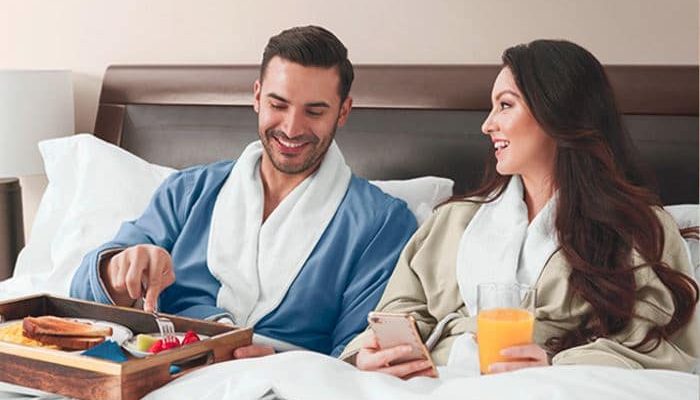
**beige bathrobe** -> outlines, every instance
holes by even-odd
[[[388,312],[409,313],[415,317],[421,335],[425,341],[440,319],[455,311],[462,316],[449,322],[432,351],[432,357],[438,365],[446,365],[453,341],[462,333],[476,330],[475,317],[469,315],[459,290],[456,275],[456,258],[463,233],[480,205],[468,202],[454,202],[441,207],[417,231],[404,250],[376,310]],[[562,351],[553,357],[552,364],[590,364],[616,366],[630,368],[655,368],[691,371],[700,353],[700,319],[697,312],[690,323],[678,332],[668,341],[664,341],[653,351],[646,353],[633,350],[633,346],[641,341],[653,324],[641,318],[634,318],[626,329],[612,337],[594,339],[589,343]],[[590,305],[579,298],[571,298],[568,280],[570,269],[562,252],[557,250],[547,261],[535,285],[538,293],[535,314],[536,318],[534,339],[541,347],[549,337],[557,336],[577,326],[582,316],[590,311]],[[673,302],[668,290],[649,267],[638,268],[635,274],[638,298],[635,312],[658,323],[666,324],[673,309]],[[691,268],[683,241],[674,220],[664,211],[659,209],[657,213],[665,232],[665,246],[662,259],[671,267],[692,277]],[[366,338],[366,331],[349,343],[341,357],[351,362]],[[642,263],[640,256],[635,252],[635,266]]]

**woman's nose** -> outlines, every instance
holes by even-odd
[[[492,117],[493,113],[494,112],[490,112],[482,124],[481,128],[482,132],[483,133],[487,135],[493,132],[494,130],[494,122]]]

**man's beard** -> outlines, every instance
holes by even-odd
[[[313,134],[306,134],[291,140],[283,131],[275,129],[268,129],[265,133],[262,142],[265,150],[275,169],[286,174],[294,175],[301,174],[318,165],[330,146],[335,136],[337,125],[337,121],[333,128],[332,133],[326,142],[322,141],[319,137]],[[294,164],[290,165],[283,162],[284,156],[280,154],[273,148],[272,141],[276,141],[275,137],[280,137],[287,142],[296,143],[307,143],[303,146],[310,146],[311,154],[300,164]],[[304,151],[309,151],[309,149],[304,149]],[[283,159],[278,159],[277,155]]]

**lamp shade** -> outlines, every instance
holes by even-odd
[[[74,134],[74,105],[71,72],[66,70],[0,70],[0,177],[13,177],[39,174],[43,173],[43,165],[37,145],[39,141],[56,137]]]

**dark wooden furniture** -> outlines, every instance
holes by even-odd
[[[486,151],[492,151],[480,128],[490,106],[490,89],[500,67],[496,65],[361,65],[356,67],[356,79],[351,92],[354,99],[354,107],[347,124],[338,132],[337,139],[348,163],[356,174],[371,179],[402,179],[425,175],[445,176],[454,179],[456,192],[463,192],[478,184]],[[95,129],[96,135],[155,163],[178,168],[238,156],[246,144],[257,138],[257,119],[252,107],[252,85],[258,74],[258,66],[218,65],[214,66],[111,66],[105,74]],[[698,66],[606,66],[627,126],[643,159],[656,176],[661,197],[665,204],[698,203]]]
[[[21,190],[18,178],[0,178],[0,281],[11,277],[14,269],[15,262],[20,251],[24,246],[24,233],[22,217],[22,211]]]

